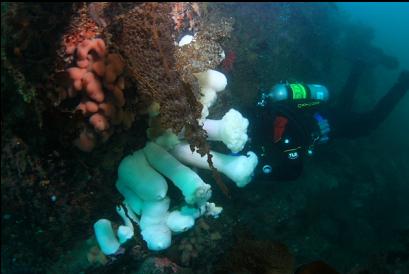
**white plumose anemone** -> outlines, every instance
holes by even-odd
[[[249,123],[248,119],[244,118],[241,113],[234,109],[230,109],[223,117],[221,120],[214,120],[208,119],[204,121],[203,127],[208,134],[208,139],[211,140],[221,141],[234,153],[241,151],[244,147],[248,139],[247,130]]]
[[[169,178],[182,192],[185,198],[185,201],[189,204],[204,204],[211,196],[211,190],[210,185],[206,184],[193,170],[181,163],[167,151],[155,143],[149,141],[143,150],[150,164],[162,174]]]
[[[254,170],[258,163],[258,159],[255,153],[249,151],[246,156],[237,156],[227,155],[211,151],[213,165],[221,172],[235,182],[238,187],[243,187],[251,181],[254,171]],[[186,164],[205,169],[210,169],[208,164],[206,155],[202,157],[199,153],[191,151],[188,143],[182,143],[175,146],[170,152],[173,155],[180,161]]]

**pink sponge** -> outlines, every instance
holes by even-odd
[[[105,70],[106,66],[105,65],[104,60],[100,60],[92,63],[92,70],[97,76],[102,77],[105,75]]]
[[[105,56],[106,50],[105,42],[101,39],[95,39],[91,40],[85,40],[78,45],[77,50],[77,66],[84,68],[88,66],[88,56],[93,50],[97,55],[97,56],[101,58]]]
[[[66,69],[73,86],[69,88],[69,96],[73,97],[82,92],[82,99],[76,109],[81,111],[85,117],[89,117],[88,121],[92,128],[86,128],[74,142],[74,143],[80,150],[89,152],[95,147],[97,139],[104,142],[111,136],[114,131],[109,124],[118,125],[124,121],[124,117],[122,108],[125,104],[125,100],[123,90],[125,87],[123,77],[120,77],[123,71],[125,64],[119,54],[110,54],[106,57],[106,45],[102,39],[95,39],[91,40],[85,40],[78,44],[76,48],[76,58],[75,62],[76,66]]]
[[[88,70],[76,67],[72,67],[67,69],[68,74],[70,78],[73,82],[73,86],[76,91],[78,91],[82,90],[83,86],[82,85],[82,79],[84,75],[87,71]]]
[[[94,134],[85,130],[83,130],[80,134],[78,138],[74,141],[74,145],[75,145],[81,150],[87,152],[89,152],[93,150],[95,146],[96,142]]]
[[[124,96],[123,91],[117,83],[117,85],[109,84],[108,83],[107,87],[112,93],[114,97],[115,101],[115,105],[120,106],[118,107],[123,107],[125,104],[125,100]]]
[[[113,84],[118,77],[121,73],[122,73],[124,68],[124,64],[119,54],[109,54],[107,57],[107,64],[106,68],[105,81],[109,84]]]
[[[99,103],[103,102],[105,97],[104,93],[102,89],[101,82],[95,77],[94,73],[90,72],[88,72],[84,75],[83,79],[83,83],[85,86],[86,91],[88,96],[95,101]]]
[[[101,104],[100,103],[99,107],[105,116],[112,118],[115,113],[115,106],[110,102],[105,102]]]
[[[85,102],[85,105],[87,112],[94,113],[98,111],[99,107],[100,106],[96,103],[92,101],[89,101]]]
[[[97,112],[99,109],[99,105],[96,103],[88,99],[87,101],[86,97],[81,103],[79,103],[76,109],[82,111],[82,112],[84,116],[88,116],[92,114]]]
[[[109,124],[105,116],[99,113],[94,113],[90,118],[90,123],[94,126],[95,130],[99,131],[103,131],[108,129],[109,128]]]

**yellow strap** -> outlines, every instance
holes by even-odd
[[[293,98],[294,100],[301,99],[305,99],[307,98],[307,94],[306,90],[302,84],[290,84],[290,88],[291,88],[293,94]]]

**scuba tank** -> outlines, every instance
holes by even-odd
[[[318,105],[329,100],[329,91],[325,86],[318,84],[287,83],[284,84],[276,84],[271,90],[266,92],[262,94],[261,99],[258,103],[259,106],[265,106],[269,100],[271,103],[283,101],[287,101],[289,103],[295,103],[298,108],[306,108]]]
[[[292,84],[278,84],[273,87],[271,91],[269,91],[268,95],[273,101],[290,100],[309,100],[307,99],[326,101],[329,99],[329,93],[326,87],[322,85],[316,84],[306,84],[294,83]]]
[[[331,129],[327,119],[320,115],[321,108],[329,99],[329,91],[325,86],[318,84],[305,84],[297,82],[285,82],[274,85],[270,90],[262,93],[261,98],[256,105],[263,108],[262,113],[266,112],[265,116],[270,117],[285,117],[288,121],[283,137],[284,142],[283,146],[287,145],[285,136],[286,132],[291,135],[292,139],[297,139],[290,141],[301,148],[307,155],[312,156],[315,145],[328,142]],[[274,134],[276,129],[274,126]]]

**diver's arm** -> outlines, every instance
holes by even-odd
[[[371,111],[369,116],[372,117],[372,121],[375,121],[375,125],[372,127],[376,128],[379,124],[383,122],[389,114],[395,107],[402,98],[407,92],[409,88],[409,70],[404,70],[399,76],[397,81],[389,91],[389,92],[382,97],[375,106],[373,110]]]
[[[338,100],[337,107],[341,108],[345,111],[350,111],[352,108],[354,99],[359,85],[359,81],[362,77],[363,73],[369,68],[374,67],[377,65],[381,65],[389,69],[396,69],[399,65],[398,61],[395,57],[385,54],[380,48],[372,47],[365,51],[365,53],[361,54],[360,57],[351,64],[351,70],[344,86],[340,93]]]
[[[404,70],[400,75],[397,81],[389,91],[389,92],[382,97],[371,111],[363,113],[359,113],[348,111],[344,111],[344,109],[335,109],[328,112],[329,118],[328,118],[332,128],[331,138],[347,138],[352,139],[369,135],[374,130],[385,120],[402,98],[408,91],[409,87],[409,71]]]
[[[337,106],[335,106],[339,109],[343,109],[345,111],[350,111],[352,108],[353,103],[357,90],[359,81],[364,71],[364,66],[363,62],[359,60],[354,62],[348,76],[347,80],[344,85],[340,93],[339,97],[337,101]]]

